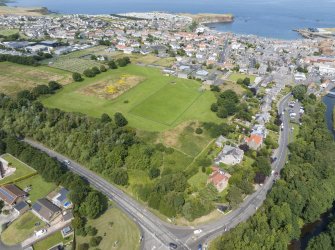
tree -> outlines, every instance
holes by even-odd
[[[114,118],[115,124],[119,127],[123,127],[127,125],[128,123],[128,122],[124,116],[122,115],[123,114],[118,112],[114,114]]]
[[[257,170],[257,172],[259,172],[267,176],[269,176],[271,172],[271,165],[269,160],[268,157],[260,156],[261,157],[257,157],[255,162],[253,164],[253,168],[254,166]]]
[[[62,88],[62,85],[55,81],[50,81],[48,84],[48,86],[51,92],[53,92],[57,90]]]
[[[101,115],[101,122],[103,123],[107,123],[112,121],[112,120],[108,114],[104,113]]]
[[[92,72],[96,75],[101,73],[98,67],[93,67],[92,70]]]
[[[81,74],[76,72],[75,71],[72,75],[72,77],[75,82],[79,82],[83,80]],[[88,73],[88,72],[89,71],[85,72]]]
[[[107,198],[100,193],[96,191],[91,191],[88,195],[85,200],[80,206],[80,211],[81,213],[89,218],[94,219],[98,217],[102,212],[106,210],[107,206]]]
[[[243,201],[242,194],[242,190],[235,186],[233,186],[229,188],[226,198],[229,202],[232,207],[235,207]]]
[[[154,168],[150,168],[149,171],[149,178],[152,179],[159,177],[160,173],[160,169],[158,168],[152,167]]]
[[[114,169],[111,174],[111,177],[114,183],[118,185],[124,186],[128,185],[128,181],[129,179],[127,171],[124,169],[117,168],[119,169]]]
[[[86,69],[83,73],[86,77],[90,77],[91,78],[96,76],[96,75],[92,69]]]
[[[304,85],[298,85],[294,87],[292,91],[293,96],[300,101],[302,101],[304,99],[307,92],[307,87]]]
[[[36,98],[40,96],[41,95],[43,95],[50,94],[50,90],[48,86],[46,85],[38,85],[32,89],[32,93]]]
[[[100,66],[100,71],[102,72],[106,72],[107,70],[105,66],[103,65]]]
[[[98,246],[102,240],[102,237],[100,236],[95,236],[97,237],[92,237],[90,241],[90,246],[93,247]]]
[[[113,60],[112,60],[108,62],[108,65],[110,69],[117,69],[118,67],[115,61]]]

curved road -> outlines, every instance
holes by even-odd
[[[90,184],[103,193],[112,200],[116,202],[120,208],[130,216],[140,227],[143,234],[142,248],[147,250],[162,249],[168,249],[168,244],[171,242],[177,243],[179,249],[197,249],[198,243],[206,243],[215,237],[236,226],[241,222],[246,220],[255,213],[257,209],[261,206],[273,184],[273,180],[277,177],[270,175],[264,185],[252,194],[247,197],[238,208],[213,222],[198,226],[197,228],[177,226],[164,222],[139,203],[119,189],[99,176],[95,173],[87,169],[73,160],[69,168],[70,170],[85,178]],[[286,161],[288,140],[289,140],[289,122],[287,112],[283,117],[284,130],[280,132],[279,147],[275,153],[276,161],[271,165],[274,171],[279,172],[284,166]],[[60,161],[64,161],[67,157],[56,152],[32,140],[26,139],[24,141],[32,146],[45,152],[52,157],[56,158]],[[289,94],[280,100],[277,111],[281,114],[286,106],[291,95]],[[196,229],[202,229],[201,233],[196,235],[192,232]]]

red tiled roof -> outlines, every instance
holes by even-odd
[[[259,145],[262,144],[263,138],[262,136],[256,134],[252,134],[248,139],[247,137],[245,141],[248,143],[253,142]]]

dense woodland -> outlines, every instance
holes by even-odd
[[[304,104],[305,110],[305,114],[302,119],[303,124],[300,128],[299,134],[294,142],[289,145],[290,154],[288,163],[285,166],[281,173],[281,177],[270,191],[264,204],[255,215],[246,222],[241,224],[219,238],[214,245],[214,249],[286,249],[291,240],[299,238],[300,234],[300,228],[306,223],[313,222],[318,219],[320,215],[332,207],[333,202],[335,199],[335,144],[332,137],[326,126],[325,115],[325,108],[323,104],[315,100],[315,96],[305,96],[301,98]],[[331,248],[312,248],[318,244],[321,244],[320,239],[316,238],[310,245],[310,249],[333,249]],[[302,92],[298,89],[298,93]]]
[[[307,250],[312,250],[331,249],[335,249],[335,216],[333,215],[329,224],[326,230],[317,236],[313,237],[309,242],[308,245]]]

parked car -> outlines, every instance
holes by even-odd
[[[170,244],[169,242],[169,248],[172,249],[177,249],[178,245],[177,247],[177,244],[171,242]]]

